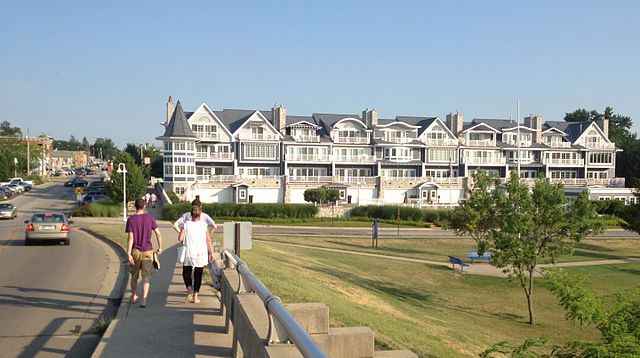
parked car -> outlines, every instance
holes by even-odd
[[[15,178],[10,181],[11,184],[16,184],[23,187],[25,192],[28,191],[30,191],[33,187],[33,181],[24,181],[20,178]]]
[[[13,196],[13,191],[8,188],[0,187],[0,197],[6,199],[7,199]]]
[[[62,242],[66,245],[70,245],[70,226],[73,222],[68,220],[64,213],[60,212],[39,212],[41,213],[36,213],[28,220],[24,222],[27,224],[25,231],[25,246],[31,245],[36,240],[53,240]]]
[[[79,186],[83,187],[87,185],[88,183],[87,181],[79,178],[72,178],[74,179],[67,180],[63,185],[66,187],[77,187]]]
[[[18,213],[17,207],[14,205],[10,203],[0,203],[0,218],[5,219],[13,219],[17,217]]]
[[[102,194],[94,193],[92,194],[88,194],[83,197],[83,204],[86,204],[97,201],[101,199],[109,197],[105,194]]]
[[[12,189],[16,193],[21,193],[25,191],[25,188],[19,184],[17,184],[13,183],[15,184],[10,184],[5,187],[7,187]]]

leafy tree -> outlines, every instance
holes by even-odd
[[[584,288],[584,277],[577,277],[567,274],[565,270],[558,269],[549,271],[549,288],[559,299],[561,304],[565,310],[565,317],[572,322],[582,325],[591,325],[598,329],[602,336],[602,341],[572,342],[563,348],[555,350],[567,357],[623,357],[640,356],[640,287],[622,292],[617,292],[611,296],[603,297],[598,297],[592,292]]]
[[[589,220],[596,215],[584,191],[572,204],[568,205],[562,184],[551,184],[542,177],[536,180],[534,187],[530,190],[526,183],[520,180],[516,172],[512,172],[505,187],[488,192],[489,188],[484,174],[476,175],[481,180],[476,180],[468,198],[461,203],[452,216],[452,227],[457,234],[464,234],[472,236],[478,244],[478,252],[487,250],[492,253],[492,265],[500,268],[519,284],[526,296],[529,314],[529,324],[535,324],[535,318],[533,301],[534,275],[540,261],[544,259],[553,262],[561,255],[572,253],[574,243],[582,241],[588,234],[601,231],[602,226]]]
[[[489,176],[487,172],[479,170],[473,176],[473,188],[465,200],[461,202],[457,209],[451,213],[450,224],[452,229],[457,233],[461,235],[468,235],[475,240],[478,247],[479,254],[483,254],[487,249],[487,245],[492,234],[495,230],[495,223],[492,219],[496,216],[495,197],[494,192],[492,188],[497,187],[499,183],[496,178]]]
[[[22,133],[20,128],[16,127],[12,127],[10,122],[6,121],[3,121],[0,125],[0,136],[22,136]]]
[[[336,201],[339,197],[339,191],[336,189],[320,188],[315,189],[309,189],[305,190],[304,195],[304,200],[308,202],[318,203],[322,204],[324,202],[332,202]]]
[[[163,178],[163,164],[164,166],[163,158],[161,155],[157,155],[152,159],[150,171],[150,175],[159,178]]]
[[[107,193],[110,197],[117,201],[123,201],[123,175],[116,172],[117,169],[120,163],[124,163],[127,171],[126,176],[126,191],[127,201],[132,201],[141,197],[146,191],[146,183],[141,169],[134,161],[130,154],[123,152],[118,155],[114,161],[114,171],[111,177],[111,180],[106,187]]]
[[[83,137],[82,142],[82,150],[87,152],[91,150],[91,147],[89,142],[86,137]]]
[[[104,159],[110,160],[120,153],[120,151],[114,145],[111,139],[107,138],[97,138],[94,144],[92,150],[93,148],[94,153],[97,153],[99,158]]]
[[[125,148],[124,151],[130,154],[135,161],[138,165],[143,165],[142,159],[140,153],[140,147],[134,144],[130,143],[128,143]]]

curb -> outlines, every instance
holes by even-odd
[[[114,295],[108,299],[108,303],[101,316],[103,319],[111,319],[110,323],[97,344],[91,356],[92,357],[100,357],[106,345],[119,321],[126,314],[127,304],[123,304],[123,298],[126,291],[128,274],[124,261],[126,260],[126,252],[124,248],[115,242],[100,234],[86,228],[78,228],[86,233],[102,241],[113,249],[121,260],[120,268],[114,289]]]

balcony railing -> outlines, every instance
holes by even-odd
[[[466,164],[477,164],[498,165],[502,165],[506,164],[506,158],[490,158],[492,157],[487,158],[465,157],[463,159],[463,163]]]
[[[585,146],[590,149],[614,149],[615,147],[615,145],[611,143],[586,143],[586,145]]]
[[[235,175],[197,175],[195,179],[199,182],[234,182],[236,177]]]
[[[240,133],[239,135],[239,139],[242,140],[264,141],[274,141],[279,140],[279,136],[275,134],[265,134],[245,133]]]
[[[557,184],[560,183],[565,185],[566,186],[585,186],[587,183],[587,179],[581,178],[549,178],[548,181],[553,184]]]
[[[233,153],[229,152],[216,152],[210,153],[200,152],[196,154],[196,158],[198,159],[205,160],[232,160],[234,156],[233,157]]]
[[[465,145],[469,146],[482,147],[489,147],[496,146],[496,142],[493,140],[467,140],[465,144]]]
[[[395,143],[400,143],[400,144],[404,143],[408,143],[413,141],[417,139],[418,138],[412,137],[381,137],[380,139],[388,142]]]
[[[427,139],[423,142],[427,145],[436,146],[456,146],[458,145],[458,141],[454,139]]]
[[[365,185],[372,185],[376,184],[376,177],[353,176],[336,176],[334,177],[333,177],[335,182],[352,184]]]
[[[326,183],[334,181],[332,176],[289,176],[289,182],[294,183]]]
[[[347,137],[340,137],[336,136],[332,138],[335,143],[356,144],[366,144],[369,142],[369,138],[365,136]]]
[[[585,180],[587,180],[587,184],[590,185],[599,185],[609,187],[624,187],[625,185],[625,178],[605,178],[599,179],[601,178],[595,179],[597,178],[589,178]]]
[[[199,132],[194,132],[195,136],[201,139],[214,140],[219,140],[221,136],[220,135],[219,133],[215,133]]]
[[[542,143],[552,148],[571,148],[571,143],[567,142],[546,142]]]
[[[318,135],[296,135],[292,138],[297,142],[316,142],[316,143],[320,141],[320,136]]]
[[[580,158],[576,159],[572,159],[550,158],[544,158],[543,160],[543,164],[548,165],[584,165],[584,159]]]
[[[345,156],[335,155],[334,157],[334,161],[337,162],[363,163],[371,163],[375,162],[375,156],[371,155],[351,156]]]
[[[287,154],[286,156],[286,160],[289,161],[295,161],[316,162],[329,162],[331,157],[327,154],[323,155],[313,154]]]

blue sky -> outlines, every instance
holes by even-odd
[[[0,1],[0,121],[6,120],[32,134],[46,133],[57,139],[86,137],[92,144],[97,137],[111,138],[121,148],[127,143],[151,143],[163,133],[164,107],[169,95],[180,101],[188,112],[204,102],[213,108],[269,109],[275,102],[285,105],[290,115],[309,115],[315,112],[359,113],[366,108],[376,108],[384,119],[402,115],[443,116],[459,110],[466,118],[515,118],[519,99],[521,115],[540,114],[546,120],[561,120],[565,113],[580,108],[603,110],[606,105],[634,120],[634,131],[640,130],[640,1],[314,1],[35,1]]]

